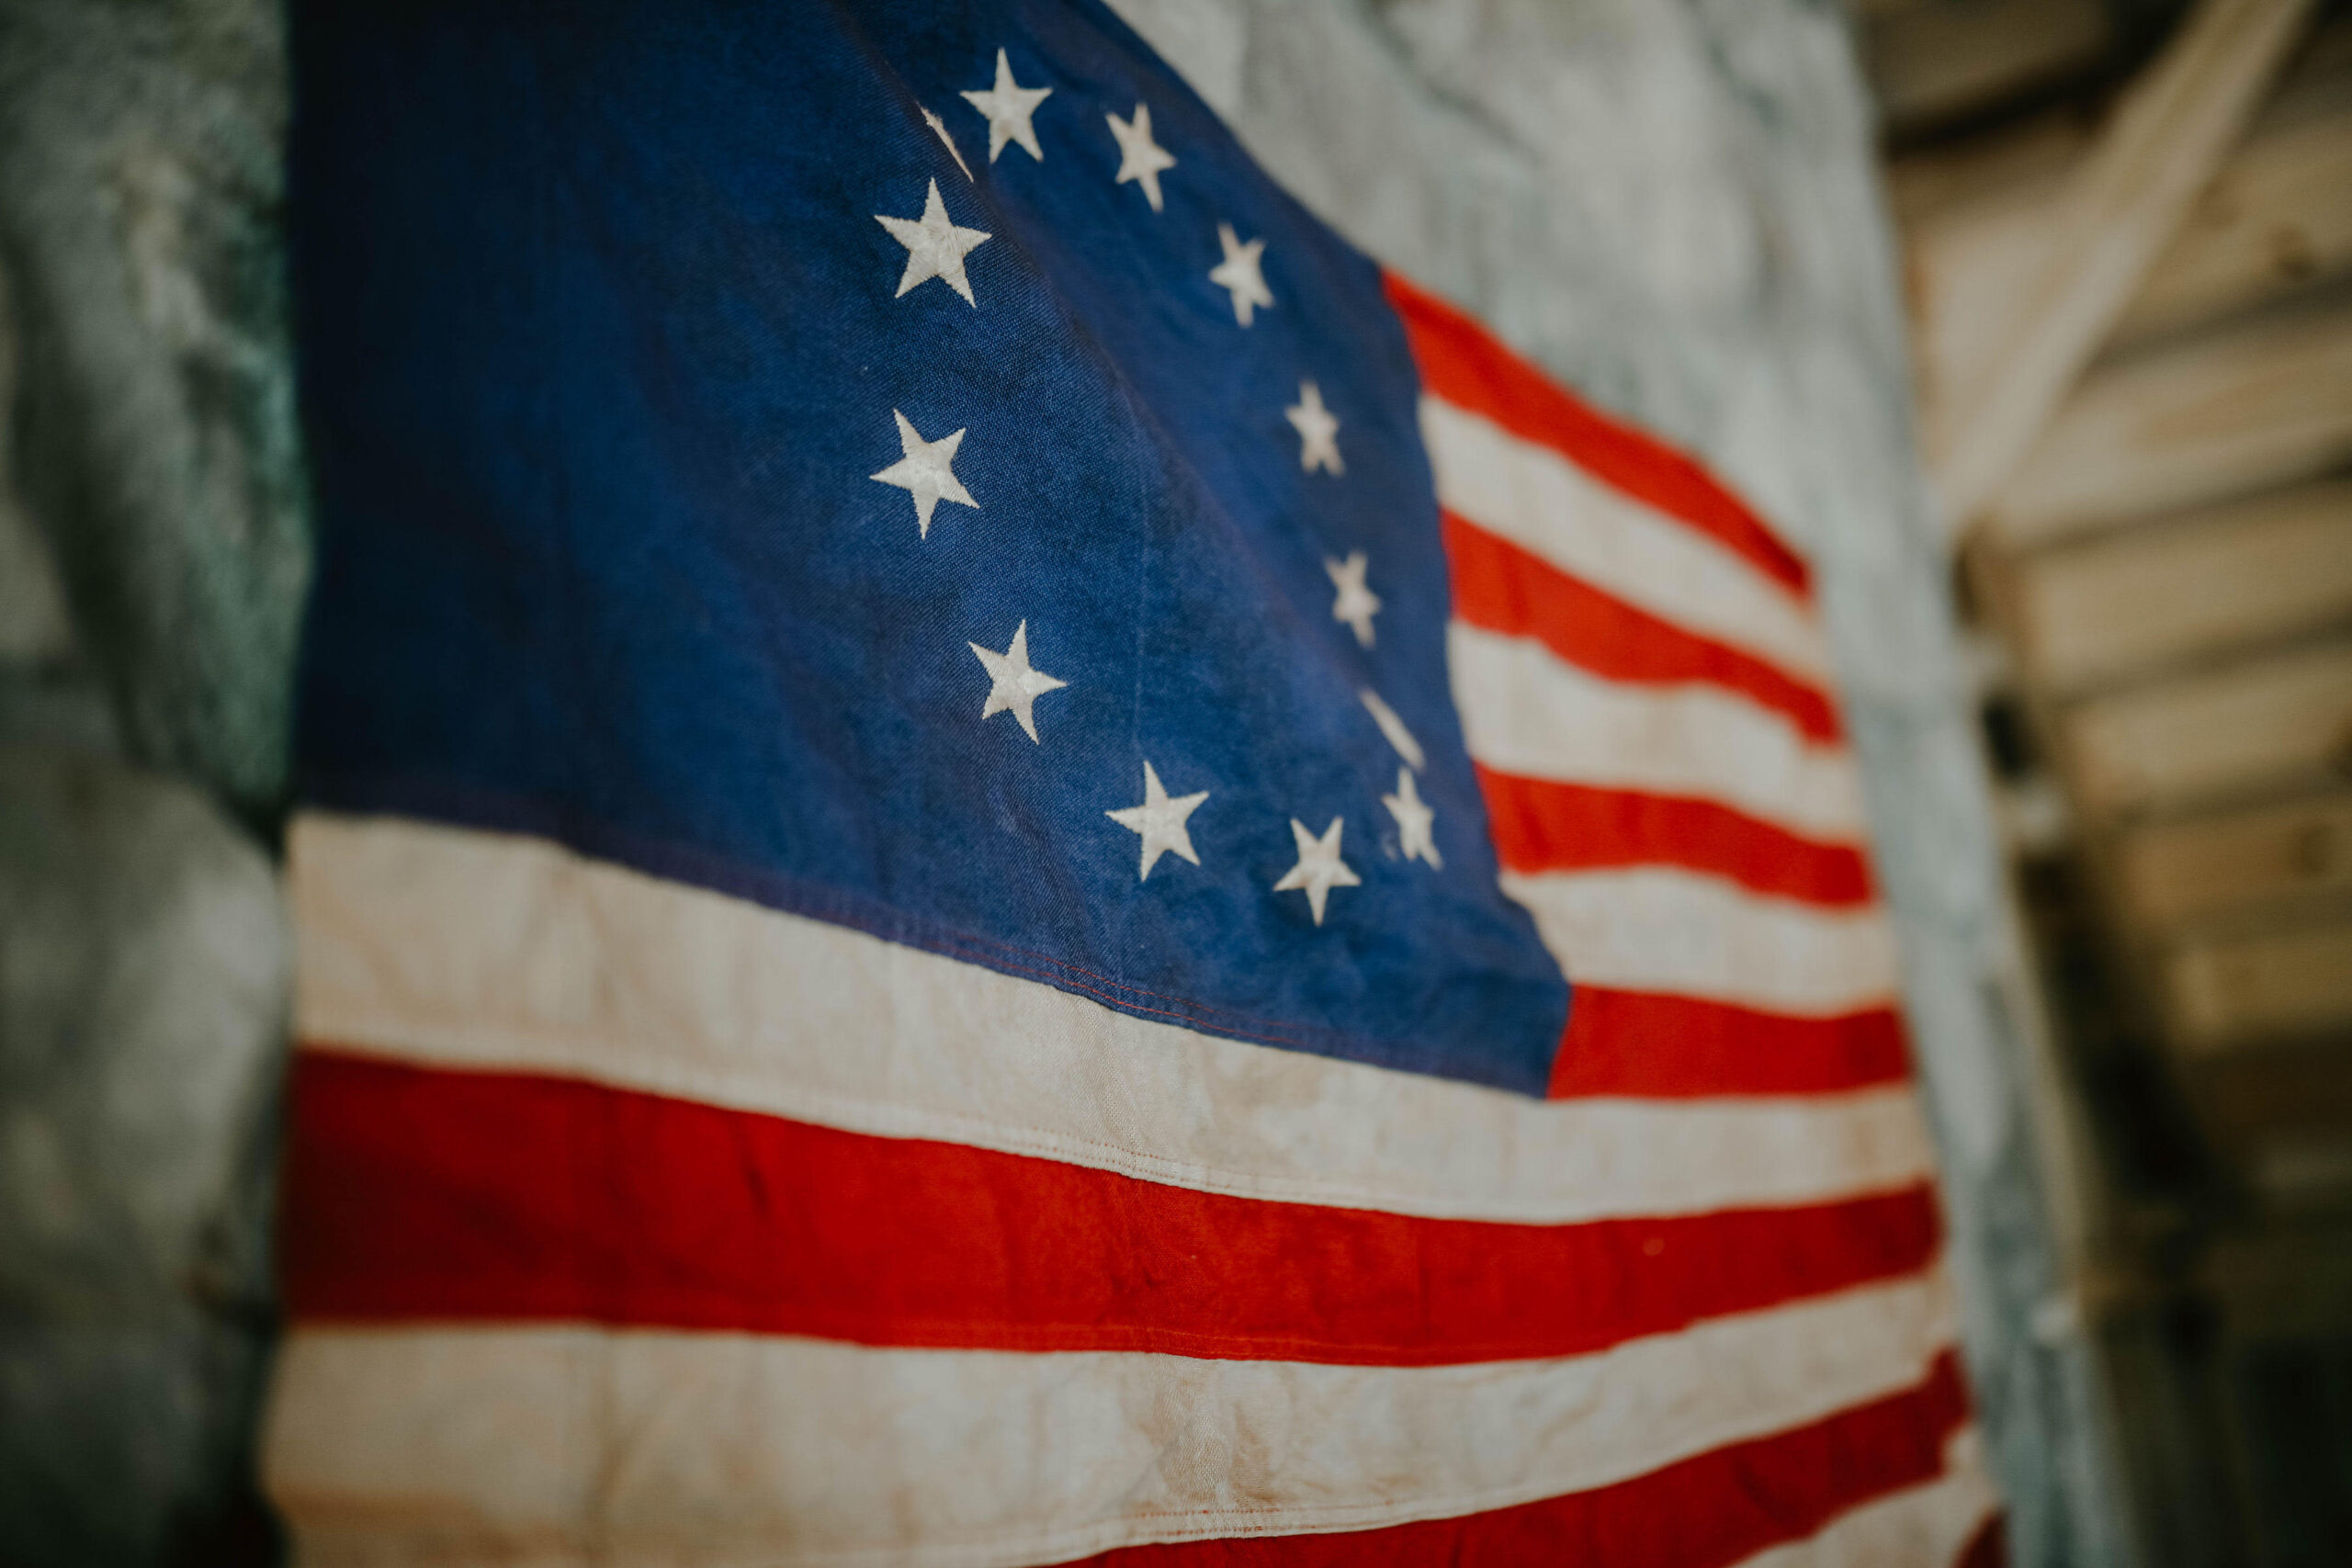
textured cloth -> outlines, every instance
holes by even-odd
[[[1103,10],[1043,4],[700,17],[616,5],[569,21],[343,7],[303,34],[294,209],[308,404],[325,541],[308,645],[291,877],[302,954],[284,1244],[290,1317],[267,1458],[273,1492],[312,1561],[1044,1562],[1129,1550],[1278,1560],[1954,1562],[1998,1540],[1959,1371],[1929,1152],[1901,1045],[1895,961],[1805,563],[1704,468],[1571,397],[1453,307],[1373,264],[1278,191],[1180,79]]]

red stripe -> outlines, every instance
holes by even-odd
[[[1898,1082],[1909,1077],[1908,1056],[1900,1019],[1889,1009],[1828,1019],[1800,1019],[1758,1012],[1724,1003],[1575,986],[1564,1041],[1554,1063],[1548,1092],[1552,1098],[1619,1096],[1664,1099],[1741,1095],[1797,1095],[1840,1091]]]
[[[1836,741],[1842,733],[1833,702],[1823,691],[1758,658],[1640,611],[1562,572],[1546,561],[1450,513],[1442,516],[1456,617],[1490,631],[1537,639],[1567,662],[1603,677],[1630,682],[1712,683],[1740,694],[1792,720],[1806,737],[1819,742]]]
[[[1695,461],[1634,428],[1598,412],[1495,341],[1480,325],[1460,311],[1391,273],[1385,276],[1388,299],[1402,319],[1426,389],[1448,402],[1486,418],[1522,439],[1555,449],[1596,479],[1711,536],[1794,591],[1810,592],[1806,566],[1743,502]]]
[[[1935,1255],[1939,1220],[1928,1187],[1810,1207],[1545,1226],[1435,1220],[1202,1193],[1052,1161],[929,1141],[881,1138],[567,1079],[420,1068],[309,1049],[298,1056],[281,1242],[290,1311],[306,1319],[585,1319],[630,1325],[799,1334],[878,1345],[1033,1350],[1131,1350],[1218,1358],[1414,1365],[1565,1355],[1919,1269]]]
[[[1125,1548],[1086,1561],[1119,1568],[1419,1568],[1430,1564],[1511,1563],[1609,1564],[1611,1568],[1724,1568],[1772,1546],[1807,1538],[1853,1508],[1937,1479],[1943,1472],[1943,1444],[1967,1416],[1967,1402],[1956,1361],[1947,1353],[1922,1383],[1888,1398],[1838,1413],[1815,1424],[1711,1451],[1620,1483],[1505,1509],[1357,1532],[1217,1540]]]
[[[1476,770],[1498,858],[1505,868],[1525,872],[1583,870],[1664,864],[1720,875],[1758,893],[1835,907],[1862,906],[1874,896],[1867,863],[1857,847],[1809,840],[1713,802],[1522,778],[1481,768]]]

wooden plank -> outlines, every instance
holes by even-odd
[[[2229,153],[2120,317],[2108,346],[2263,302],[2352,266],[2352,207],[2341,162],[2352,153],[2352,17],[2318,28],[2278,73],[2274,96],[2258,110],[2245,142]],[[1958,390],[1987,380],[2024,291],[2031,288],[2059,228],[2062,199],[2097,143],[2080,112],[2061,107],[1995,132],[1899,156],[1887,169],[1890,200],[1903,231],[1922,423],[1932,450],[1943,446]]]
[[[2251,661],[2216,672],[2086,701],[2062,715],[2060,724],[2075,788],[2087,814],[2113,818],[2157,807],[2186,807],[2259,789],[2300,787],[2329,782],[2352,752],[2352,644],[2338,642]]]
[[[1943,410],[1961,388],[1984,380],[2001,346],[2000,331],[2049,252],[2060,202],[2091,142],[2078,123],[2064,116],[2044,116],[2018,131],[1961,152],[1905,158],[1890,168],[1890,190],[1905,231],[1906,275],[1924,418],[1932,428],[1949,423]],[[2267,109],[2255,135],[2228,157],[2117,322],[2109,346],[2264,303],[2352,269],[2352,83],[2324,96],[2311,84],[2299,102]]]
[[[2163,967],[2169,1023],[2177,1045],[2193,1055],[2216,1053],[2248,1044],[2352,1028],[2352,917],[2282,931],[2184,943],[2167,955]]]
[[[2261,1231],[2237,1230],[2221,1238],[2199,1262],[2198,1272],[2214,1296],[2222,1303],[2226,1332],[2238,1343],[2267,1338],[2307,1338],[2352,1331],[2352,1235],[2340,1213],[2301,1225]],[[2301,1148],[2328,1148],[2328,1140],[2296,1140]],[[2335,1143],[2339,1162],[2352,1154],[2352,1144]]]
[[[2341,112],[2256,136],[2233,155],[2191,208],[2173,241],[2151,267],[2145,283],[2114,328],[2113,341],[2124,342],[2274,299],[2352,267],[2352,107]]]
[[[2332,6],[2278,73],[2270,99],[2267,102],[2256,125],[2256,131],[2285,126],[2299,118],[2332,114],[2352,101],[2352,17],[2339,6]]]
[[[1982,378],[1954,388],[1937,424],[1929,428],[1931,470],[1949,522],[1965,526],[1999,494],[2137,289],[2189,205],[2219,166],[2276,68],[2298,37],[2309,0],[2203,0],[2154,65],[2135,83],[2058,203],[2050,245],[2001,330]]]
[[[2023,90],[2080,70],[2096,61],[2109,41],[2108,12],[2098,0],[1983,0],[1972,5],[1924,5],[1887,8],[1864,17],[1862,50],[1865,70],[1889,126],[1899,132],[1954,118],[2011,97]]]
[[[2028,679],[2060,695],[2165,665],[2312,630],[2352,615],[2352,479],[2301,487],[2181,518],[2158,528],[2139,528],[2009,560],[2003,604]]]
[[[2127,921],[2144,930],[2160,931],[2193,922],[2352,893],[2352,791],[2338,791],[2285,805],[2147,828],[2125,834],[2116,847],[2117,884]]]
[[[2182,1052],[2177,1058],[2185,1100],[2206,1136],[2241,1155],[2282,1139],[2320,1141],[2352,1133],[2352,1038],[2339,1037],[2281,1046]]]
[[[1996,538],[2010,549],[2050,543],[2117,522],[2222,501],[2320,474],[2352,457],[2352,304],[2333,300],[2311,307],[2268,312],[2238,325],[2120,359],[2087,376],[2039,440],[2029,460],[2006,489],[1991,522]]]
[[[2279,1210],[2319,1207],[2341,1208],[2344,1197],[2352,1196],[2352,1128],[2332,1137],[2292,1136],[2263,1140],[2253,1148],[2247,1164],[2250,1181],[2267,1206]]]
[[[1891,159],[1885,169],[1889,203],[1897,222],[1915,245],[1945,223],[1965,223],[1976,208],[2016,204],[2021,194],[2036,192],[2071,173],[2092,142],[2092,125],[2083,114],[2070,107],[2039,113],[2020,122],[1953,142],[1903,152]]]
[[[1959,390],[1984,380],[2001,344],[2000,331],[2042,265],[2052,237],[2052,206],[2066,184],[2067,167],[2024,166],[2005,185],[1954,206],[1913,231],[1906,253],[1906,286],[1913,320],[1917,388],[1923,426],[1932,434],[1946,424]]]

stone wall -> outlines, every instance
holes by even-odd
[[[286,98],[278,13],[258,0],[0,0],[0,340],[17,368],[0,385],[0,1560],[228,1562],[271,1549],[251,1493],[247,1445],[267,1343],[267,1168],[288,958],[269,861],[286,768],[283,717],[307,551],[276,217]],[[1905,952],[1917,1046],[1950,1173],[1946,1190],[1981,1419],[2011,1502],[2016,1561],[2037,1565],[2120,1560],[2086,1356],[2066,1315],[2045,1187],[2067,1174],[2014,951],[1939,573],[1913,462],[1893,262],[1871,171],[1870,116],[1838,11],[1796,0],[1121,0],[1120,8],[1188,75],[1289,188],[1384,261],[1464,303],[1572,385],[1700,453],[1816,561]]]
[[[267,837],[284,777],[287,692],[307,554],[277,229],[285,94],[278,15],[266,4],[119,5],[8,0],[0,6],[0,1561],[15,1563],[239,1562],[270,1556],[272,1530],[251,1486],[250,1440],[270,1340],[267,1233],[273,1116],[286,1014],[288,944]]]

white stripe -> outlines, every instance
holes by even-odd
[[[1706,684],[1641,684],[1600,679],[1561,660],[1536,640],[1503,636],[1457,621],[1448,626],[1452,688],[1471,756],[1501,773],[1577,784],[1709,799],[1816,840],[1860,842],[1864,827],[1860,784],[1851,755],[1842,745],[1811,743],[1788,717],[1726,689]]]
[[[1821,1097],[1719,1101],[1540,1100],[1207,1035],[1125,1015],[1046,986],[581,857],[541,840],[404,822],[305,815],[293,828],[289,875],[299,938],[298,1028],[305,1040],[450,1066],[547,1071],[881,1135],[933,1138],[1053,1159],[1207,1191],[1423,1215],[1545,1223],[1817,1201],[1927,1179],[1931,1156],[1914,1095],[1906,1087]]]
[[[1421,422],[1442,505],[1466,521],[1535,555],[1588,585],[1702,637],[1735,646],[1817,686],[1826,684],[1829,661],[1818,623],[1806,601],[1713,538],[1597,480],[1551,448],[1517,438],[1483,417],[1427,396],[1421,403]]]
[[[1530,909],[1543,939],[1572,981],[1632,991],[1707,998],[1769,1011],[1812,1016],[1833,1016],[1892,1003],[1898,979],[1896,942],[1891,924],[1879,906],[1838,909],[1753,893],[1725,880],[1673,867],[1647,866],[1625,870],[1528,874],[1502,873],[1504,892]]]
[[[264,1455],[267,1484],[311,1563],[473,1561],[522,1542],[556,1562],[986,1565],[1054,1562],[1132,1543],[1368,1529],[1485,1511],[1621,1482],[1702,1452],[1790,1428],[1918,1384],[1953,1332],[1940,1272],[1555,1360],[1408,1369],[1204,1359],[1141,1354],[887,1349],[784,1337],[565,1327],[297,1330],[282,1352]]]
[[[1736,1568],[1954,1568],[1955,1559],[1998,1506],[1998,1496],[1982,1470],[1975,1428],[1963,1427],[1947,1446],[1947,1472],[1936,1480],[1843,1513],[1810,1539],[1772,1548],[1742,1561]]]

